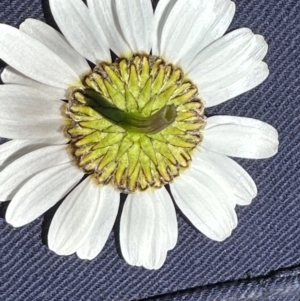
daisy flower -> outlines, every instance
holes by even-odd
[[[263,122],[249,118],[226,116],[205,117],[203,108],[217,105],[257,86],[268,77],[268,66],[262,61],[267,52],[267,45],[263,37],[245,28],[235,30],[225,35],[235,12],[234,2],[227,0],[160,0],[154,13],[150,0],[87,0],[87,6],[80,0],[50,0],[51,11],[62,34],[40,21],[28,19],[18,29],[0,24],[0,57],[8,64],[1,76],[3,83],[0,87],[0,136],[13,140],[0,145],[0,201],[11,200],[6,213],[7,222],[16,228],[31,222],[64,198],[51,223],[48,236],[49,249],[60,255],[76,254],[83,259],[94,259],[104,246],[114,224],[120,203],[120,192],[128,194],[122,211],[120,223],[120,243],[123,257],[129,264],[158,270],[166,260],[167,251],[175,247],[178,232],[175,208],[170,194],[164,185],[168,184],[176,205],[198,230],[211,239],[219,241],[226,239],[237,225],[235,205],[248,205],[256,195],[256,186],[247,172],[229,157],[256,159],[268,158],[276,154],[278,147],[278,133],[273,127]],[[112,52],[118,57],[112,60]]]

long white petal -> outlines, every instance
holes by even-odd
[[[29,153],[21,157],[13,162],[4,169],[0,174],[0,201],[6,201],[11,199],[22,186],[26,181],[39,172],[50,167],[58,165],[72,161],[72,159],[68,152],[67,146],[63,145],[59,145],[57,146],[50,146],[39,149]]]
[[[229,57],[232,59],[233,53],[235,58],[242,54],[249,46],[251,42],[254,35],[250,29],[246,28],[240,28],[229,33],[214,42],[207,47],[199,53],[193,61],[193,64],[189,66],[187,70],[194,78],[202,74],[210,72],[219,67],[219,64],[223,65],[228,63],[224,59]],[[200,66],[207,68],[203,70],[200,70]]]
[[[157,5],[154,15],[154,32],[152,44],[152,51],[153,55],[161,55],[162,53],[161,49],[162,37],[162,33],[164,29],[166,21],[167,21],[170,15],[170,14],[178,0],[160,0]]]
[[[51,250],[60,255],[69,255],[77,251],[87,238],[89,234],[89,230],[96,224],[95,213],[101,205],[99,199],[100,190],[98,186],[91,177],[88,177],[75,188],[66,198],[56,212],[50,226],[48,237],[48,245]]]
[[[33,118],[34,122],[42,121],[48,119],[58,119],[59,117],[62,119],[61,111],[61,107],[63,103],[59,100],[54,99],[53,96],[47,93],[28,86],[24,86],[11,84],[12,85],[0,85],[0,119],[5,119],[20,120],[21,122],[25,121],[30,122]]]
[[[151,48],[151,42],[153,30],[153,21],[154,19],[152,6],[150,1],[130,0],[115,0],[115,7],[118,20],[114,20],[119,23],[119,27],[122,31],[122,34],[127,43],[130,47],[133,53],[140,52],[144,52],[149,53]]]
[[[198,53],[208,45],[222,36],[230,25],[235,12],[235,4],[231,1],[227,0],[199,1],[187,1],[183,2],[177,1],[161,0],[158,4],[155,13],[155,32],[153,44],[153,54],[163,55],[175,62],[180,64],[186,70],[191,70],[189,66],[194,66],[194,59]]]
[[[166,216],[168,227],[168,247],[167,245],[168,250],[170,250],[174,248],[177,242],[178,234],[178,229],[176,213],[174,205],[169,196],[169,193],[165,190],[167,189],[159,189],[157,192],[158,195],[160,195],[160,199],[163,200],[162,203],[164,207],[165,213],[166,211]]]
[[[257,66],[255,66],[249,70],[247,74],[238,79],[233,83],[224,86],[218,89],[212,90],[205,89],[199,91],[201,99],[205,102],[206,107],[210,107],[215,106],[250,90],[256,87],[260,84],[267,78],[269,74],[269,70],[267,64],[261,61]]]
[[[12,140],[7,142],[0,145],[0,171],[1,171],[10,164],[14,161],[26,154],[33,151],[49,145],[50,144],[45,141],[19,140]]]
[[[214,106],[251,89],[255,87],[266,79],[269,73],[267,65],[261,61],[267,53],[268,46],[263,37],[259,35],[255,35],[248,29],[243,28],[234,31],[221,38],[206,48],[198,55],[194,61],[189,75],[195,82],[198,85],[200,96],[205,103],[206,107]]]
[[[278,134],[275,128],[268,124],[261,121],[249,118],[228,116],[215,116],[207,119],[207,124],[205,130],[202,146],[212,151],[230,156],[237,157],[256,159],[269,158],[276,154],[278,150]]]
[[[53,99],[53,96],[31,87],[11,84],[12,85],[4,85],[0,86],[0,136],[15,139],[24,139],[35,140],[48,138],[50,143],[55,141],[63,143],[67,140],[63,133],[62,129],[64,124],[61,108],[63,103],[59,100]]]
[[[74,70],[77,75],[81,76],[85,74],[90,71],[90,67],[84,57],[74,50],[62,35],[54,29],[48,25],[41,21],[32,19],[26,19],[20,26],[20,30],[31,36],[42,43],[60,57],[70,68]]]
[[[113,1],[109,0],[101,0],[103,1],[95,0],[87,0],[88,5],[91,16],[94,22],[97,27],[97,33],[104,34],[109,46],[113,51],[115,53],[120,57],[126,56],[132,52],[131,48],[125,40],[123,34],[121,27],[119,26]]]
[[[196,66],[194,70],[190,72],[191,79],[194,79],[199,86],[201,91],[213,91],[227,86],[238,80],[258,65],[267,53],[268,46],[263,37],[261,36],[252,34],[250,41],[245,37],[244,42],[240,43],[240,47],[234,47],[234,44],[223,47],[223,43],[220,44],[221,48],[214,50],[212,49],[217,42],[207,48],[210,52],[210,57]],[[206,48],[203,53],[207,52]],[[226,35],[223,39],[225,40]],[[222,39],[220,39],[221,43]]]
[[[98,198],[94,201],[99,203],[98,209],[94,213],[94,218],[95,222],[90,224],[91,226],[88,232],[88,235],[76,253],[82,259],[88,259],[90,260],[94,258],[100,253],[104,246],[108,238],[114,224],[118,211],[120,200],[120,193],[112,187],[108,186],[104,186],[102,187],[98,187]]]
[[[15,28],[4,24],[0,24],[0,58],[8,64],[20,72],[29,77],[44,84],[64,89],[81,81],[76,74],[61,58],[48,48],[35,39]]]
[[[191,0],[173,2],[163,1],[159,2],[155,14],[155,29],[157,38],[154,37],[153,48],[155,54],[164,56],[165,58],[173,63],[179,63],[184,68],[186,68],[197,53],[198,46],[205,35],[211,23],[212,23],[211,18],[215,0],[208,1],[202,0],[197,1]]]
[[[54,119],[43,121],[34,122],[34,120],[28,122],[20,120],[4,119],[0,119],[0,136],[10,139],[22,139],[37,140],[48,139],[49,143],[58,144],[66,143],[69,140],[64,137],[63,133],[63,129],[62,118],[58,119]]]
[[[176,216],[174,212],[169,215],[167,209],[173,206],[171,198],[164,187],[162,189],[153,191],[130,194],[125,202],[121,218],[120,229],[120,241],[122,253],[125,259],[129,264],[137,266],[142,266],[148,269],[159,269],[165,261],[167,250],[175,245],[177,237],[177,229]]]
[[[9,205],[6,214],[6,221],[15,227],[20,227],[33,221],[53,206],[69,192],[80,180],[83,176],[82,171],[72,163],[67,163],[52,167],[42,171],[34,176],[25,183],[16,194]]]
[[[110,61],[110,54],[106,39],[104,39],[104,35],[100,32],[98,32],[87,7],[81,0],[49,0],[51,11],[56,22],[62,32],[70,44],[83,56],[95,64],[99,61]]]
[[[208,27],[205,36],[201,40],[201,42],[197,49],[198,53],[208,45],[219,38],[225,33],[229,26],[232,20],[235,13],[235,3],[231,1],[227,0],[216,0],[213,7],[211,16],[209,16],[209,22],[205,25]]]
[[[197,229],[210,238],[217,241],[222,241],[231,235],[232,230],[237,226],[237,218],[233,206],[228,197],[220,185],[207,174],[196,169],[191,168],[172,183],[170,185],[171,190],[174,197],[175,201],[179,208],[183,213]]]
[[[17,84],[23,86],[28,86],[36,89],[43,92],[47,93],[47,94],[52,96],[52,99],[57,99],[57,100],[65,98],[66,90],[43,84],[29,78],[10,66],[6,66],[1,74],[1,80],[6,84]]]
[[[224,190],[228,195],[231,201],[233,201],[233,205],[237,204],[240,205],[249,205],[257,193],[257,189],[255,184],[253,180],[249,174],[237,163],[235,161],[224,155],[211,152],[205,150],[202,146],[194,153],[192,164],[193,168],[203,171],[210,176],[220,184]]]

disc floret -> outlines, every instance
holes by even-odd
[[[131,59],[120,58],[111,64],[102,61],[85,79],[83,87],[74,89],[67,106],[67,114],[70,120],[66,132],[71,138],[70,146],[78,164],[86,173],[92,173],[99,184],[112,184],[120,190],[128,193],[137,190],[144,190],[150,187],[160,187],[172,181],[174,177],[178,176],[181,170],[188,167],[193,150],[202,141],[202,133],[205,125],[203,103],[197,96],[198,91],[195,85],[185,77],[181,69],[170,64],[158,57],[137,54]]]

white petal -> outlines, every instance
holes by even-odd
[[[149,53],[151,48],[151,42],[153,30],[153,19],[154,21],[152,5],[150,1],[132,0],[115,0],[115,7],[118,21],[114,20],[119,24],[123,36],[127,43],[130,47],[133,53],[140,52],[144,52]]]
[[[199,64],[194,71],[190,72],[190,76],[195,79],[199,86],[201,91],[211,91],[225,87],[240,79],[252,69],[258,65],[267,53],[268,46],[262,36],[257,35],[253,35],[249,41],[245,41],[244,45],[232,49],[231,44],[230,46],[219,49],[214,55],[211,49],[211,57]],[[213,48],[215,44],[212,44],[209,48]]]
[[[266,54],[268,47],[263,37],[258,35],[253,35],[248,29],[241,29],[233,32],[220,39],[205,49],[197,58],[200,62],[195,69],[190,72],[190,76],[198,85],[201,97],[205,103],[206,107],[210,107],[221,103],[227,100],[251,89],[255,87],[266,79],[269,73],[267,65],[261,61]]]
[[[63,145],[62,146],[58,146],[50,146],[39,149],[29,153],[16,160],[6,167],[0,174],[0,200],[3,201],[10,200],[22,186],[26,181],[39,172],[50,167],[73,161],[68,152],[67,146]]]
[[[64,89],[81,81],[71,68],[58,56],[52,51],[35,39],[17,29],[1,23],[0,28],[0,58],[4,60],[8,64],[20,72],[29,77],[44,84]]]
[[[94,213],[94,218],[95,222],[90,224],[91,226],[88,232],[88,235],[76,253],[82,259],[88,259],[90,260],[94,258],[100,253],[104,246],[113,227],[118,211],[120,200],[120,193],[112,187],[108,186],[99,187],[98,186],[97,196],[98,198],[94,201],[99,203],[98,209]]]
[[[200,95],[201,99],[206,103],[206,107],[210,107],[215,106],[237,96],[254,88],[263,82],[267,78],[269,74],[269,70],[267,64],[261,61],[258,65],[248,71],[248,73],[241,78],[230,84],[219,89],[211,90],[201,90]]]
[[[111,0],[101,0],[103,1],[95,0],[87,0],[88,5],[91,16],[94,22],[97,27],[97,32],[105,35],[105,38],[108,42],[109,47],[120,57],[126,56],[132,52],[131,48],[125,40],[123,36],[122,30],[119,25],[116,19],[117,19],[115,8],[115,6]]]
[[[209,16],[209,21],[207,25],[206,23],[207,29],[205,36],[202,38],[201,43],[198,47],[198,53],[208,45],[219,38],[225,33],[229,26],[232,20],[235,13],[235,3],[231,1],[227,0],[216,0],[213,7],[211,16]]]
[[[207,119],[207,123],[204,134],[204,138],[202,144],[202,146],[212,151],[230,156],[237,157],[256,159],[268,158],[276,154],[278,150],[278,134],[275,128],[261,121],[249,118],[228,116],[215,116]]]
[[[53,96],[47,93],[28,86],[24,86],[12,84],[8,85],[0,85],[0,118],[16,120],[20,119],[21,122],[25,121],[29,121],[33,119],[38,122],[47,119],[56,119],[60,117],[62,119],[61,111],[61,107],[63,103],[59,100],[54,99]]]
[[[16,70],[10,66],[6,66],[1,74],[1,80],[6,84],[16,84],[24,86],[28,86],[44,92],[52,96],[53,99],[64,99],[66,91],[63,89],[58,88],[46,85],[43,84],[29,78]]]
[[[195,169],[191,168],[186,172],[184,173],[170,185],[171,190],[174,197],[175,201],[179,208],[183,213],[197,229],[210,238],[217,241],[222,241],[231,235],[232,230],[237,226],[237,218],[232,204],[220,185],[207,174]]]
[[[19,120],[5,119],[0,119],[0,136],[10,139],[28,139],[37,140],[48,139],[49,143],[58,144],[62,144],[67,142],[69,140],[64,137],[63,132],[62,118],[58,119],[54,119],[48,120],[41,122],[34,122],[34,119],[30,122],[23,121]]]
[[[205,156],[205,153],[202,147],[202,152],[199,151],[194,154],[192,163],[190,167],[190,173],[194,173],[196,180],[198,172],[199,172],[205,175],[211,179],[219,185],[213,184],[220,190],[224,193],[223,197],[225,202],[231,203],[232,208],[235,208],[236,204],[236,199],[231,188],[230,184],[224,176],[224,171],[212,161],[209,160],[209,157]]]
[[[31,139],[35,140],[48,138],[50,142],[55,141],[63,143],[66,139],[63,134],[62,128],[64,124],[63,117],[61,113],[62,102],[58,100],[53,99],[52,95],[41,91],[31,87],[11,84],[12,85],[0,85],[0,136],[15,139]]]
[[[20,30],[31,36],[42,43],[60,57],[77,75],[81,76],[85,74],[90,71],[90,67],[84,57],[82,56],[72,48],[63,36],[54,29],[45,23],[38,20],[30,19],[26,19],[20,26]]]
[[[232,201],[236,204],[241,205],[246,205],[250,204],[252,200],[257,194],[257,189],[255,184],[253,180],[249,174],[237,163],[235,161],[224,155],[219,154],[207,151],[201,146],[194,154],[192,164],[193,168],[203,171],[219,183]]]
[[[234,54],[235,59],[240,53],[240,56],[243,52],[250,44],[254,35],[250,29],[246,28],[240,28],[229,33],[214,42],[207,47],[199,53],[193,61],[193,65],[192,63],[187,70],[194,79],[198,76],[206,73],[211,72],[221,64],[222,65],[227,63],[224,58],[227,58]],[[200,65],[202,69],[204,66],[206,69],[200,71]]]
[[[169,2],[164,0],[159,2],[155,14],[155,29],[157,38],[154,37],[154,47],[153,45],[154,54],[161,55],[173,63],[180,63],[185,69],[197,53],[198,46],[205,35],[207,31],[208,24],[212,24],[211,17],[215,0],[208,1],[202,0],[197,1],[191,0],[174,2],[174,1]]]
[[[49,145],[50,144],[45,141],[44,141],[22,140],[12,140],[7,142],[0,145],[0,171],[1,171],[10,164],[14,161],[26,154],[33,151]]]
[[[168,19],[170,14],[178,0],[160,0],[157,5],[154,15],[154,30],[152,50],[152,54],[155,55],[161,55],[162,53],[161,48],[161,44],[162,34],[165,24]]]
[[[89,234],[89,230],[96,224],[95,213],[101,205],[99,199],[100,190],[98,186],[91,177],[88,177],[75,188],[66,198],[56,212],[50,226],[48,237],[48,245],[51,250],[60,255],[69,255],[77,251],[87,238]]]
[[[103,37],[104,37],[102,33],[97,31],[97,28],[94,23],[87,7],[81,0],[49,0],[51,11],[56,22],[62,32],[70,44],[83,56],[95,64],[99,61],[110,61],[110,54],[107,42]]]
[[[6,214],[6,221],[15,227],[20,227],[33,221],[53,206],[67,194],[80,180],[83,176],[82,171],[72,163],[67,163],[52,167],[42,171],[34,176],[25,183],[16,194],[9,205]]]
[[[222,36],[230,25],[235,12],[235,4],[231,1],[226,0],[200,1],[196,1],[190,0],[191,3],[177,1],[161,0],[158,4],[155,13],[155,33],[153,44],[153,54],[163,55],[172,60],[172,62],[180,63],[184,69],[190,70],[188,66],[193,65],[193,61],[197,54],[208,45]]]
[[[122,253],[125,259],[129,264],[137,266],[143,266],[148,269],[159,269],[163,264],[166,258],[167,250],[175,245],[177,238],[177,229],[176,216],[172,209],[170,216],[167,210],[173,206],[171,198],[164,188],[158,190],[141,192],[128,195],[127,199],[124,206],[121,218],[120,229],[120,241]]]
[[[176,213],[174,205],[169,196],[169,194],[166,189],[158,189],[157,194],[161,196],[160,197],[166,213],[167,222],[168,226],[168,247],[167,245],[168,250],[170,250],[174,248],[177,242],[178,234],[178,229]]]

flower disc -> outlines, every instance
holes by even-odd
[[[196,86],[188,79],[184,75],[181,69],[165,62],[159,57],[143,55],[136,55],[131,59],[120,58],[111,64],[104,62],[99,64],[84,80],[84,86],[74,90],[67,106],[67,115],[70,119],[66,132],[71,138],[71,145],[72,152],[79,166],[87,173],[93,173],[96,180],[101,184],[111,184],[124,192],[133,192],[137,190],[144,190],[150,187],[160,187],[172,181],[174,177],[178,176],[181,170],[188,167],[193,150],[202,140],[202,133],[205,125],[204,106],[201,100],[197,96],[198,91]],[[140,120],[149,119],[156,113],[169,105],[176,109],[176,114],[171,124],[156,132],[147,131],[141,132],[125,126],[108,118],[103,112],[107,109],[103,105],[99,106],[94,100],[97,95],[104,99],[109,105],[127,116],[139,116]]]

